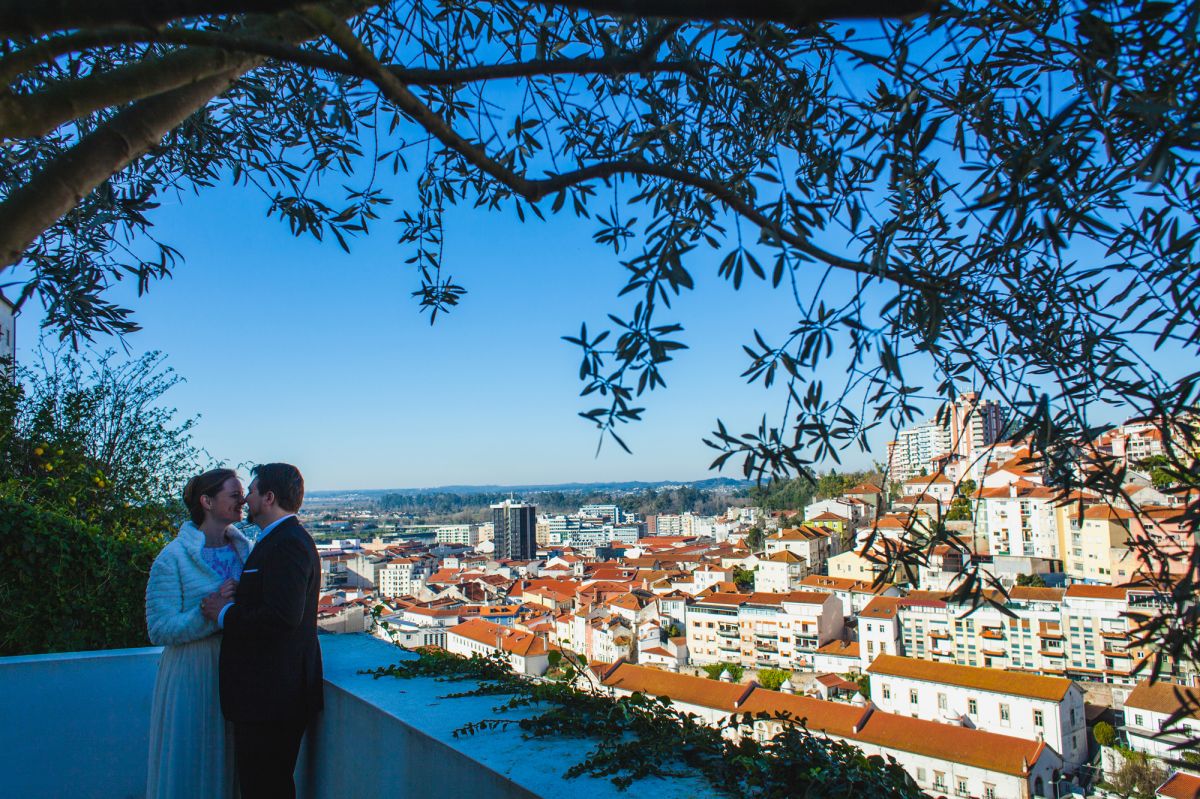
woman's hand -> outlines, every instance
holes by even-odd
[[[228,600],[232,599],[236,591],[239,582],[231,578],[222,583],[216,592],[223,598]]]

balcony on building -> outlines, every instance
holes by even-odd
[[[429,678],[397,679],[360,673],[413,656],[366,634],[321,635],[325,669],[325,709],[310,729],[296,768],[298,796],[308,799],[385,796],[398,798],[486,796],[490,799],[616,799],[634,794],[617,790],[608,780],[587,777],[564,779],[563,771],[586,757],[588,742],[562,739],[525,739],[515,729],[486,731],[455,739],[454,730],[486,718],[521,718],[521,713],[496,713],[499,696],[447,698],[447,694],[470,689],[471,683],[442,683]],[[0,730],[0,756],[5,762],[0,794],[13,797],[71,797],[75,799],[127,799],[144,796],[150,707],[160,647],[0,658],[0,698],[9,721]],[[702,780],[652,777],[635,785],[638,792],[664,799],[682,799],[711,794],[711,786]]]

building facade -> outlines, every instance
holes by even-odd
[[[528,560],[534,557],[537,548],[536,541],[536,532],[537,520],[535,505],[506,500],[492,506],[493,541],[494,545],[493,556],[497,559]]]

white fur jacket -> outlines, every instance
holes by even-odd
[[[222,581],[203,559],[201,552],[205,542],[204,533],[188,520],[181,527],[176,537],[164,547],[153,563],[146,591],[146,619],[150,641],[156,645],[178,645],[198,640],[218,632],[216,623],[203,618],[199,604],[203,598],[217,589]],[[245,563],[251,544],[240,531],[231,526],[227,530],[227,534],[241,560]]]

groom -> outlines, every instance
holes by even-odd
[[[233,723],[236,767],[243,799],[295,797],[293,774],[301,740],[308,721],[323,707],[321,654],[317,638],[316,613],[320,583],[320,561],[313,541],[295,515],[303,502],[303,479],[298,469],[290,464],[273,463],[256,466],[246,499],[250,520],[262,530],[247,560],[232,602],[215,592],[202,601],[202,612],[225,630],[220,655],[220,697],[224,716]]]

